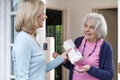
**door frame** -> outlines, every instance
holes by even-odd
[[[58,10],[62,11],[62,20],[63,34],[63,41],[65,41],[66,40],[68,35],[67,36],[68,32],[68,27],[69,29],[68,25],[69,25],[67,21],[68,21],[69,18],[66,16],[70,15],[68,13],[69,10],[67,9],[55,8],[51,7],[47,7],[47,9]],[[68,72],[69,74],[68,70],[63,67],[62,68],[62,80],[68,80]]]
[[[114,67],[115,67],[115,76],[114,76],[114,80],[120,80],[118,79],[118,70],[119,68],[118,68],[118,59],[119,59],[119,57],[117,57],[119,55],[118,53],[120,52],[118,50],[119,48],[118,48],[118,42],[119,41],[118,38],[119,36],[118,36],[119,35],[118,33],[117,34],[116,36],[118,37],[116,39],[117,40],[117,43],[116,46],[117,46],[117,51],[116,51],[116,54],[113,54],[114,55],[114,65],[115,65]],[[110,10],[110,9],[117,9],[117,7],[114,7],[112,8],[110,7],[110,8],[104,8],[102,7],[102,8],[92,8],[92,12],[99,12],[99,10],[104,10],[104,11]],[[116,30],[118,30],[119,27],[118,27],[118,24]],[[110,35],[108,34],[108,35]],[[109,31],[108,31],[109,32]],[[117,31],[118,32],[118,31]],[[115,46],[114,46],[115,47]],[[114,49],[115,49],[115,48]]]

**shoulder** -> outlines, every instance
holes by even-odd
[[[101,54],[102,55],[100,56],[105,55],[109,56],[113,54],[113,50],[111,44],[109,42],[105,40],[104,42],[103,40],[103,44],[101,46],[101,51],[100,49]]]
[[[25,46],[23,47],[30,45],[32,41],[32,39],[29,34],[28,34],[24,32],[19,32],[15,39],[14,44],[14,46]]]
[[[100,47],[105,48],[111,48],[112,50],[112,47],[110,43],[108,41],[104,40],[102,46]]]
[[[78,36],[75,40],[75,41],[79,41],[83,39],[85,37],[83,36],[79,37]]]
[[[79,47],[84,37],[85,36],[80,36],[82,37],[77,37],[74,41],[75,44],[77,48]]]

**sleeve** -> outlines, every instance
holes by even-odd
[[[103,67],[101,68],[96,68],[92,66],[91,67],[89,71],[88,72],[89,74],[101,80],[112,80],[113,76],[114,76],[114,72],[113,59],[112,50],[111,46],[107,46],[105,50],[105,54],[104,52],[105,55],[106,53],[105,58],[102,58],[106,60],[102,61],[105,63],[102,63]],[[101,64],[100,63],[100,65],[101,65]]]
[[[70,61],[68,60],[66,60],[63,64],[63,66],[69,70],[70,70],[70,66],[72,65]]]
[[[58,57],[51,61],[52,62],[47,63],[46,68],[46,72],[47,72],[55,68],[61,64],[64,60],[61,56],[58,56]]]
[[[28,41],[24,39],[20,39],[17,43],[17,45],[16,43],[14,47],[13,48],[13,53],[14,57],[13,55],[15,61],[14,62],[14,67],[15,69],[14,72],[15,70],[16,80],[29,80],[29,69],[30,65],[31,53],[31,47]]]

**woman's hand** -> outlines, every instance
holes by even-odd
[[[72,48],[62,53],[61,56],[62,56],[64,60],[68,59],[68,55],[69,51],[73,50],[72,49]]]
[[[70,49],[66,51],[61,54],[62,57],[64,60],[68,59],[68,55],[69,51],[73,48]],[[53,52],[52,55],[53,58],[55,58],[61,55],[59,54],[55,52]]]
[[[52,55],[53,58],[55,58],[60,55],[61,54],[59,54],[55,52],[53,52]]]
[[[76,66],[73,68],[80,73],[82,73],[88,71],[89,71],[90,67],[90,65],[86,65],[81,68],[81,69]]]

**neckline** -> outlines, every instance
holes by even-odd
[[[39,43],[36,38],[37,37],[34,37],[32,36],[33,39],[36,44],[40,47],[41,47]]]
[[[98,41],[96,41],[95,45],[92,51],[87,57],[89,57],[94,53],[98,43]],[[84,58],[84,53],[86,46],[87,40],[86,38],[82,51],[82,55]]]
[[[24,31],[21,31],[21,33],[23,33],[27,34],[28,37],[32,39],[33,42],[36,46],[41,47],[41,46],[37,40],[36,37]]]

